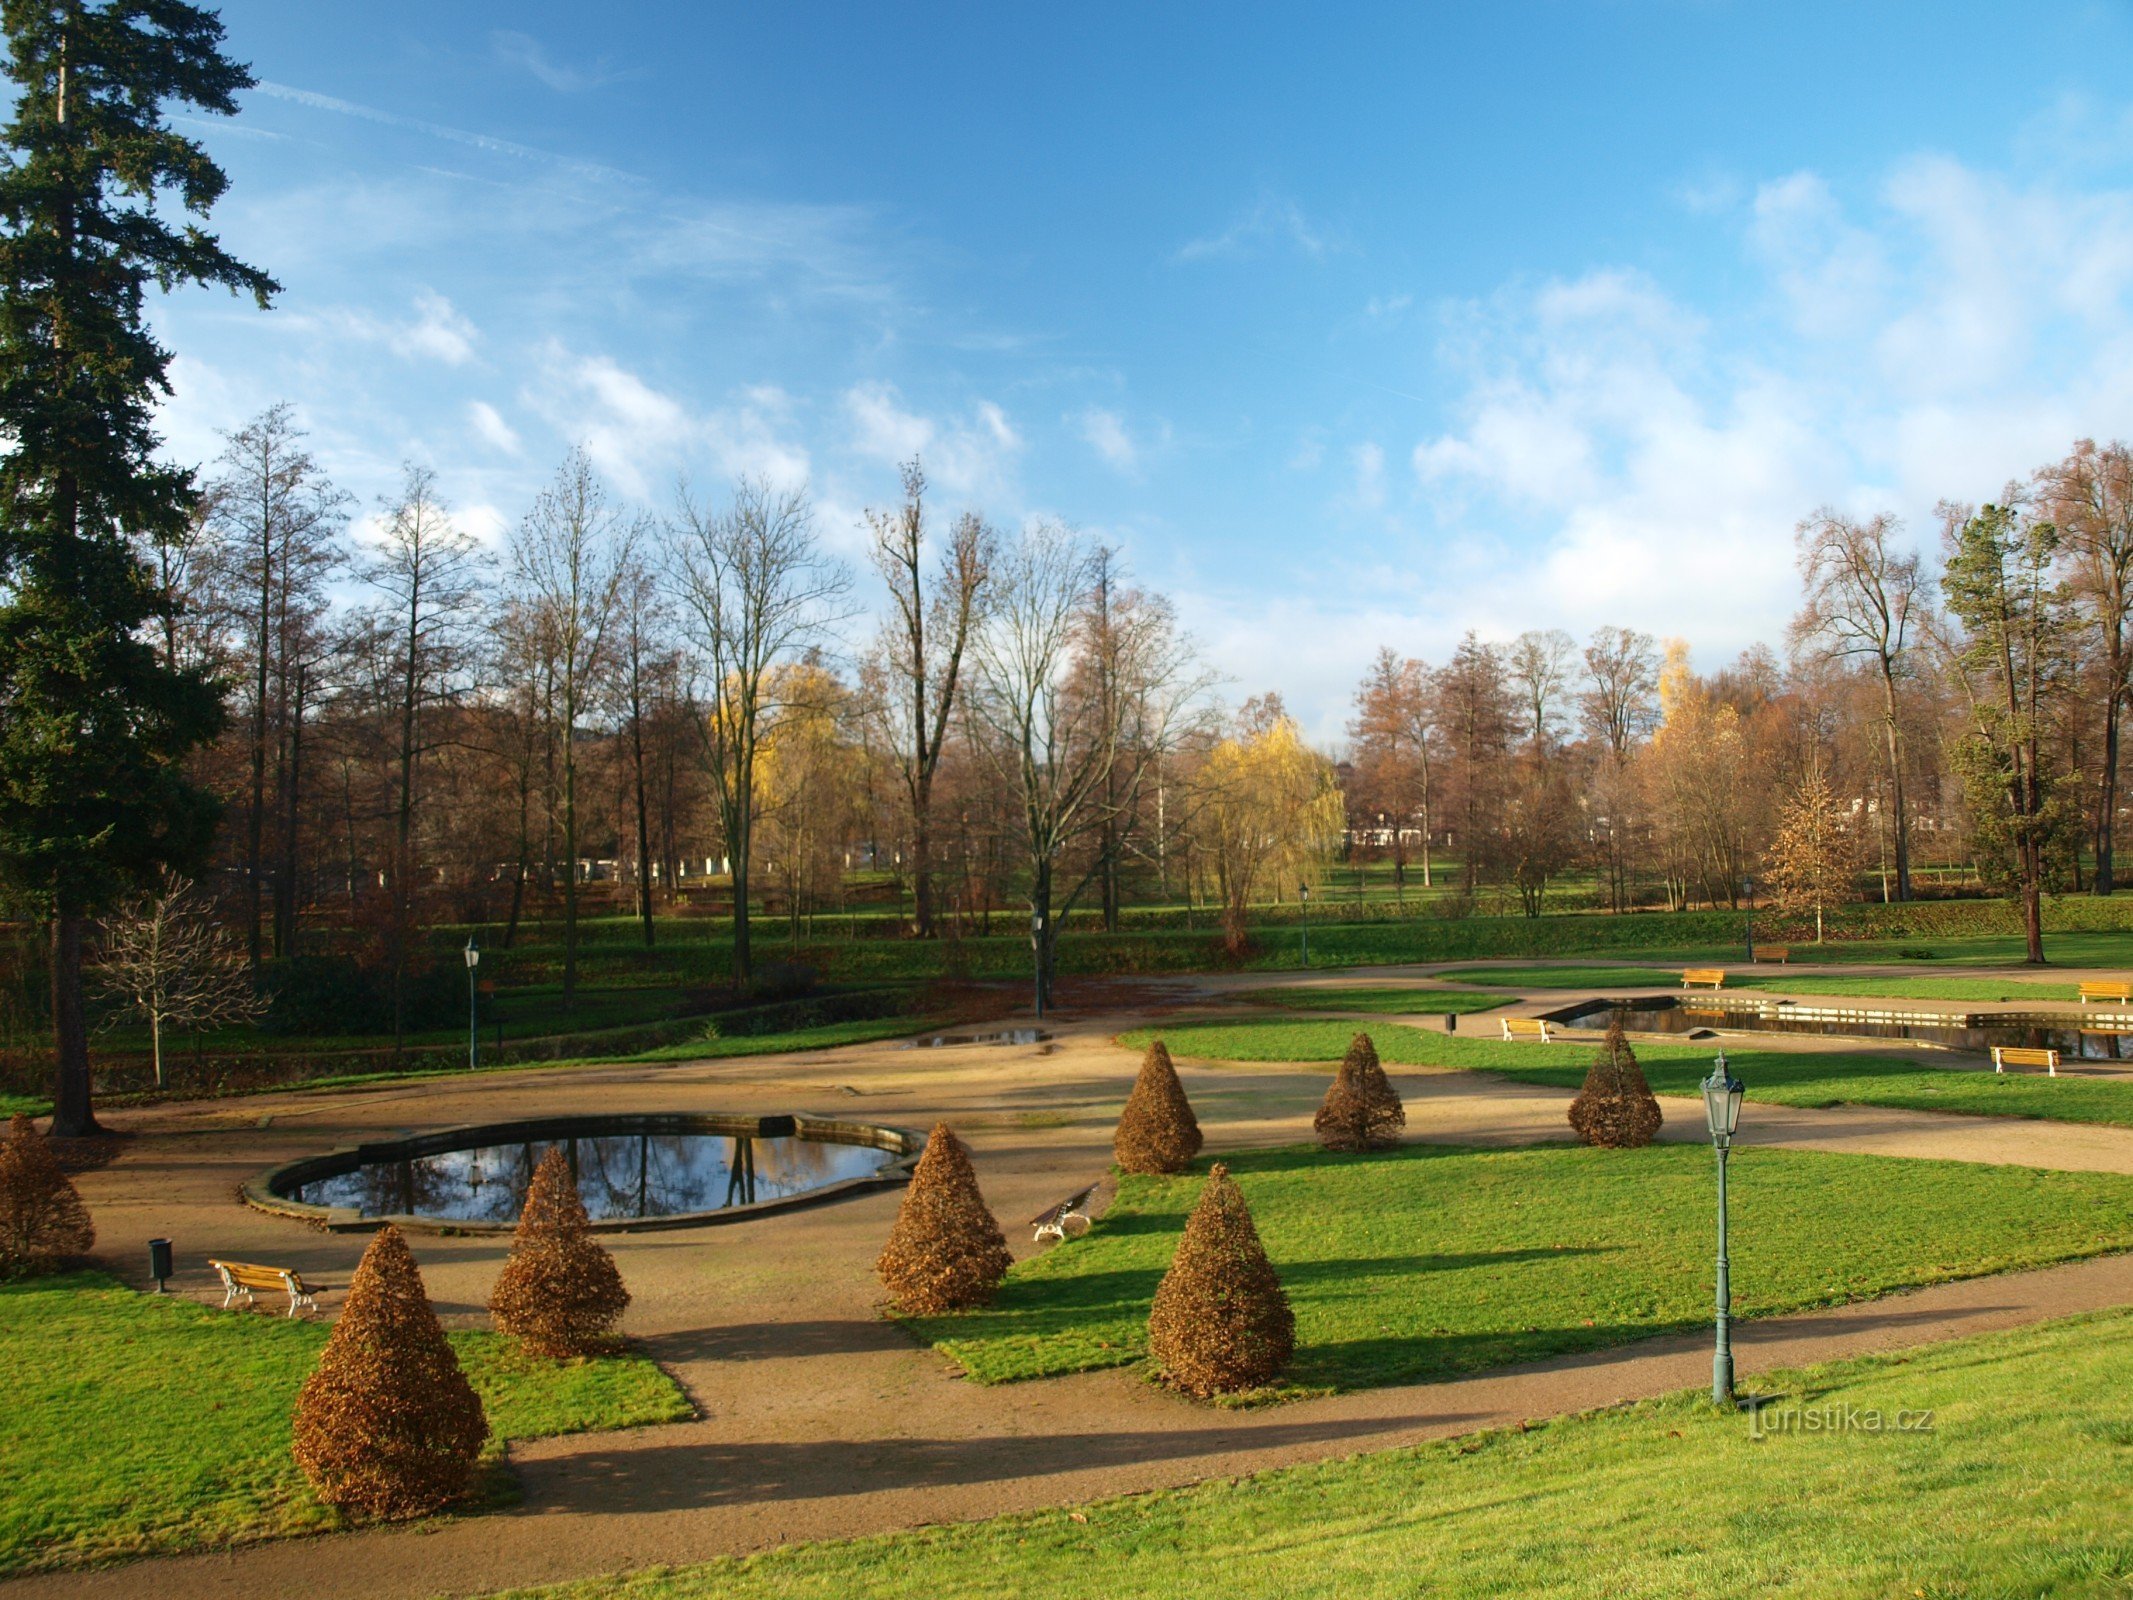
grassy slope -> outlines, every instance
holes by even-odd
[[[991,1596],[1103,1594],[1107,1600],[1408,1600],[1408,1596],[1554,1596],[1570,1600],[1786,1593],[1804,1600],[1855,1600],[1861,1596],[1981,1596],[2103,1600],[2133,1586],[2126,1508],[2133,1491],[2133,1441],[2121,1381],[2133,1354],[2133,1315],[2119,1312],[1772,1376],[1762,1387],[1858,1414],[1931,1410],[1932,1432],[1784,1434],[1754,1441],[1745,1420],[1690,1394],[1537,1425],[1153,1494],[858,1541],[797,1546],[749,1558],[539,1591],[550,1600],[970,1600]]]
[[[1438,1378],[1702,1325],[1709,1318],[1713,1158],[1706,1147],[1666,1144],[1625,1152],[1556,1145],[1488,1151],[1411,1144],[1380,1156],[1333,1156],[1305,1146],[1227,1156],[1297,1313],[1298,1350],[1287,1379],[1304,1389],[1361,1387]],[[1736,1314],[1751,1317],[1869,1297],[1894,1289],[2133,1247],[2133,1178],[1760,1148],[1733,1162],[1733,1289]],[[1115,1203],[1087,1237],[1017,1264],[991,1309],[909,1323],[981,1381],[1006,1381],[1128,1363],[1142,1356],[1149,1303],[1204,1179],[1199,1172],[1175,1178],[1125,1177]]]
[[[1454,1011],[1464,1014],[1516,1003],[1516,998],[1495,993],[1387,987],[1357,986],[1334,988],[1274,988],[1240,992],[1232,998],[1255,1004],[1295,1010],[1357,1011],[1390,1014],[1439,1015]]]
[[[328,1334],[322,1325],[139,1295],[96,1273],[0,1285],[0,1369],[8,1374],[9,1398],[0,1417],[0,1573],[71,1565],[125,1555],[218,1546],[338,1526],[338,1514],[316,1502],[290,1458],[291,1407]],[[567,1363],[526,1361],[495,1334],[462,1331],[451,1338],[487,1409],[495,1449],[505,1440],[675,1420],[692,1414],[682,1391],[655,1364],[636,1356]]]
[[[2126,1126],[2133,1126],[2133,1084],[2108,1079],[1962,1071],[1889,1056],[1813,1053],[1756,1048],[1736,1039],[1725,1044],[1730,1065],[1746,1085],[1749,1100],[1808,1107],[1853,1104]],[[1452,1036],[1387,1022],[1370,1030],[1386,1063],[1491,1071],[1521,1081],[1573,1089],[1581,1085],[1593,1051],[1585,1043],[1513,1043],[1467,1035]],[[1120,1035],[1119,1044],[1138,1050],[1159,1031],[1175,1057],[1233,1061],[1337,1063],[1353,1035],[1352,1023],[1268,1019],[1186,1024]],[[1716,1047],[1709,1043],[1638,1041],[1634,1049],[1654,1090],[1661,1093],[1693,1095],[1709,1071]]]
[[[1729,967],[1725,989],[1797,994],[1975,1002],[2074,1003],[2078,998],[2077,985],[1999,977],[1865,976],[1816,973],[1812,967],[1750,971]],[[1492,987],[1588,991],[1597,994],[1624,988],[1679,987],[1679,967],[1577,966],[1514,966],[1461,969],[1446,975],[1458,981]],[[1705,998],[1712,992],[1699,988],[1694,994]]]

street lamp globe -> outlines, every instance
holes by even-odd
[[[1722,1050],[1715,1060],[1712,1073],[1701,1085],[1707,1116],[1707,1123],[1714,1145],[1722,1149],[1728,1147],[1737,1127],[1745,1086],[1732,1074]]]
[[[478,966],[481,953],[476,936],[470,935],[463,952],[466,967],[471,970]]]

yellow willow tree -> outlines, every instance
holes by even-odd
[[[1710,903],[1737,906],[1748,861],[1743,822],[1745,792],[1749,784],[1746,743],[1737,709],[1721,700],[1691,670],[1686,642],[1669,640],[1659,686],[1662,722],[1639,760],[1648,810],[1654,820],[1672,906],[1680,908],[1696,890]]]
[[[1214,745],[1195,775],[1197,846],[1213,870],[1222,905],[1226,940],[1233,952],[1244,947],[1250,902],[1288,882],[1315,882],[1340,838],[1345,815],[1332,763],[1305,744],[1296,723],[1287,716],[1277,695],[1248,701],[1233,732]]]
[[[792,935],[799,937],[803,915],[834,895],[843,879],[843,849],[858,827],[865,803],[867,753],[857,727],[858,710],[851,690],[834,672],[813,658],[775,669],[769,695],[779,709],[767,727],[756,756],[754,841],[768,880],[782,890]]]

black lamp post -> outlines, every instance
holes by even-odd
[[[478,1068],[478,1003],[476,974],[480,958],[480,950],[477,937],[471,934],[463,951],[468,976],[469,1012],[469,1070]]]
[[[1745,1086],[1731,1074],[1722,1050],[1715,1060],[1713,1072],[1701,1085],[1709,1129],[1716,1154],[1718,1189],[1718,1250],[1716,1264],[1716,1338],[1713,1375],[1713,1401],[1718,1406],[1733,1404],[1734,1371],[1730,1340],[1730,1296],[1727,1218],[1727,1165],[1732,1137],[1736,1129]]]
[[[1308,943],[1308,915],[1311,891],[1309,883],[1299,883],[1301,910],[1302,964],[1306,969],[1310,966]]]

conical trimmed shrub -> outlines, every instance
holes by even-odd
[[[385,1518],[421,1515],[446,1506],[465,1493],[488,1429],[481,1402],[466,1378],[425,1293],[413,1256],[398,1230],[387,1224],[373,1240],[351,1280],[342,1315],[296,1402],[294,1460],[326,1502]]]
[[[29,1117],[18,1113],[10,1119],[5,1141],[0,1143],[0,1277],[49,1271],[70,1258],[86,1254],[94,1245],[95,1229],[80,1196]]]
[[[1402,1102],[1383,1069],[1373,1041],[1367,1033],[1356,1033],[1314,1119],[1314,1128],[1324,1149],[1349,1152],[1385,1149],[1397,1146],[1406,1119]]]
[[[1217,1163],[1188,1222],[1170,1267],[1156,1291],[1148,1323],[1151,1356],[1169,1381],[1187,1393],[1201,1398],[1260,1387],[1281,1373],[1294,1352],[1294,1319],[1286,1295],[1263,1248],[1243,1196],[1223,1163]]]
[[[1124,1171],[1151,1175],[1182,1173],[1202,1148],[1203,1136],[1164,1043],[1159,1038],[1150,1042],[1137,1077],[1122,1112],[1114,1138],[1114,1155]]]
[[[561,1147],[551,1147],[535,1169],[508,1259],[495,1284],[489,1304],[496,1327],[531,1355],[559,1358],[590,1353],[611,1341],[611,1329],[631,1300],[613,1256],[595,1239],[576,1183]]]
[[[1625,1037],[1618,1016],[1613,1019],[1581,1089],[1568,1110],[1570,1124],[1586,1145],[1614,1148],[1642,1147],[1652,1142],[1663,1123],[1663,1114]]]
[[[1012,1261],[1003,1233],[982,1199],[967,1146],[942,1122],[933,1129],[905,1194],[889,1238],[877,1262],[877,1271],[898,1309],[912,1314],[929,1316],[988,1304]]]

